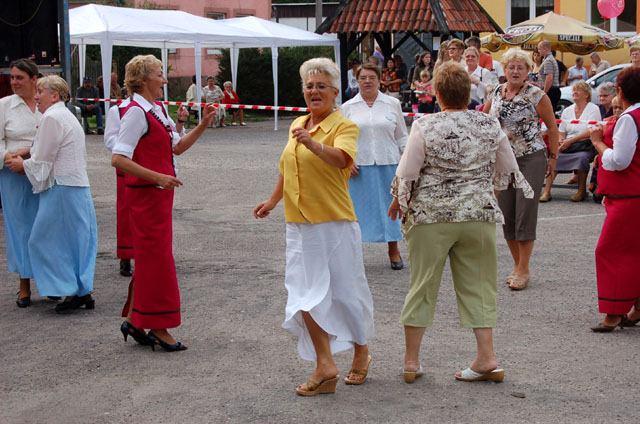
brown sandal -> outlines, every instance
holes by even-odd
[[[361,385],[365,383],[367,378],[369,368],[373,358],[369,355],[367,365],[365,369],[351,369],[348,373],[344,380],[346,385]]]
[[[310,379],[305,383],[300,385],[296,388],[296,393],[301,396],[314,396],[320,394],[328,394],[335,393],[338,379],[337,375],[334,377],[317,382]]]

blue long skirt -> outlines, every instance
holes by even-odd
[[[363,242],[386,242],[402,240],[400,221],[392,221],[387,214],[389,205],[392,201],[390,190],[391,183],[395,175],[397,165],[373,165],[369,166],[360,166],[358,175],[350,179],[350,193],[361,230]]]
[[[56,185],[40,194],[39,207],[28,244],[35,281],[41,296],[82,296],[92,292],[97,250],[97,227],[95,211],[89,187],[80,187]]]
[[[0,194],[2,201],[2,209],[5,233],[7,263],[9,272],[17,273],[22,278],[32,278],[33,274],[29,255],[28,242],[38,208],[39,196],[33,193],[31,184],[25,175],[15,173],[3,167],[0,171]]]

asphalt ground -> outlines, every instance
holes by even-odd
[[[554,201],[540,206],[539,232],[532,262],[533,278],[529,289],[513,293],[502,283],[512,265],[508,250],[498,229],[499,276],[498,289],[499,318],[494,343],[507,378],[503,384],[456,382],[453,373],[467,366],[474,357],[475,343],[472,332],[459,327],[454,293],[448,270],[443,278],[435,324],[427,333],[422,351],[426,376],[409,386],[400,379],[404,343],[399,317],[409,280],[409,270],[391,271],[383,244],[364,245],[366,272],[374,299],[376,334],[370,345],[373,361],[368,382],[361,387],[339,385],[336,394],[305,398],[295,396],[294,387],[305,381],[313,366],[297,357],[295,339],[280,327],[285,313],[283,208],[279,206],[267,220],[255,221],[251,209],[270,194],[277,175],[277,159],[285,143],[288,121],[276,133],[269,121],[245,127],[207,130],[203,138],[179,159],[180,177],[185,185],[176,191],[174,215],[174,251],[182,295],[183,325],[173,333],[190,348],[174,355],[123,342],[118,326],[129,279],[119,276],[115,250],[115,176],[100,136],[88,136],[88,167],[99,225],[99,247],[95,283],[96,309],[67,316],[55,315],[52,302],[33,296],[34,305],[20,310],[14,304],[18,277],[7,273],[4,254],[0,254],[0,321],[3,338],[0,348],[0,423],[341,423],[364,422],[405,423],[449,422],[542,423],[587,423],[639,422],[640,328],[595,335],[588,328],[598,322],[594,259],[594,249],[604,216],[604,208],[592,202],[571,203],[569,190],[554,190]],[[350,353],[336,356],[343,377],[350,366]],[[406,244],[400,244],[406,261]]]

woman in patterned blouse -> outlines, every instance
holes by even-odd
[[[514,264],[512,273],[507,277],[506,282],[512,290],[522,290],[528,285],[530,273],[529,264],[536,235],[538,204],[545,178],[556,166],[558,147],[558,132],[550,99],[542,90],[528,82],[528,73],[532,70],[534,65],[529,55],[519,49],[510,49],[503,57],[502,61],[504,66],[507,82],[498,86],[486,106],[485,111],[500,121],[503,131],[507,134],[521,171],[536,194],[533,199],[527,199],[521,190],[511,187],[499,196],[499,205],[505,219],[503,232],[513,258]],[[547,151],[542,136],[540,123],[541,119],[546,123],[551,152],[547,160]]]
[[[405,330],[406,349],[404,363],[404,381],[410,384],[422,374],[419,358],[420,344],[426,328],[432,324],[440,281],[447,257],[450,261],[461,324],[465,327],[473,329],[477,342],[477,356],[468,368],[455,374],[455,378],[464,381],[503,381],[504,371],[499,368],[493,346],[492,330],[496,323],[496,299],[497,259],[495,239],[495,225],[503,219],[493,190],[504,190],[511,184],[521,188],[532,198],[533,192],[520,172],[508,139],[500,127],[498,120],[480,112],[467,110],[471,86],[469,75],[460,64],[449,62],[442,65],[436,73],[434,84],[437,99],[442,108],[442,112],[425,116],[417,120],[412,127],[407,146],[398,166],[392,189],[395,198],[388,211],[391,218],[403,217],[405,236],[407,241],[411,266],[411,285],[405,301],[401,317]]]

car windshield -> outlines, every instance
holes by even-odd
[[[614,82],[618,74],[621,70],[622,69],[616,69],[609,72],[595,79],[595,85],[596,87],[606,82]]]

